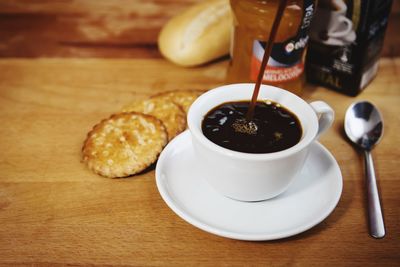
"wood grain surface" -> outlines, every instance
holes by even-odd
[[[0,5],[0,57],[94,57],[117,58],[157,58],[161,56],[157,49],[157,36],[162,26],[172,17],[194,3],[202,0],[75,0],[37,0],[33,1],[19,0],[1,0]],[[383,56],[400,56],[400,36],[397,29],[400,24],[400,1],[394,0],[382,53]]]
[[[170,210],[160,197],[155,184],[154,170],[130,178],[111,180],[91,173],[80,161],[80,150],[86,134],[95,123],[117,111],[130,100],[145,98],[153,93],[174,89],[208,89],[223,84],[227,62],[222,61],[199,68],[180,68],[160,59],[4,59],[0,61],[0,265],[24,266],[29,265],[53,266],[70,265],[77,266],[98,265],[145,266],[400,266],[400,173],[399,168],[400,114],[400,59],[381,59],[379,75],[365,91],[355,99],[321,87],[308,86],[303,96],[307,101],[320,99],[330,104],[336,112],[336,119],[332,129],[320,139],[337,159],[343,174],[344,188],[339,204],[330,216],[314,228],[296,236],[271,242],[245,242],[218,237],[191,226]],[[342,128],[344,113],[350,103],[359,99],[370,100],[379,107],[385,120],[384,139],[373,151],[382,201],[387,233],[384,239],[376,240],[368,236],[362,156],[344,139]]]

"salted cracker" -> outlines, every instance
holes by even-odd
[[[176,135],[185,130],[186,126],[186,115],[184,111],[176,104],[174,102],[168,101],[164,98],[153,98],[144,100],[135,101],[126,106],[121,110],[124,112],[129,112],[133,111],[151,115],[161,120],[165,126],[167,130],[169,140],[173,139]]]
[[[187,113],[191,105],[194,101],[196,99],[202,94],[206,91],[198,90],[172,90],[174,91],[169,91],[161,93],[151,96],[151,98],[165,98],[177,104]]]
[[[134,112],[122,113],[113,115],[109,118],[102,121],[93,127],[93,128],[88,134],[82,149],[82,160],[92,171],[103,176],[111,178],[126,177],[140,172],[145,169],[157,160],[159,154],[167,143],[167,135],[165,127],[161,121],[152,116]]]

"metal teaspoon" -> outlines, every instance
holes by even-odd
[[[379,197],[379,193],[377,188],[376,179],[373,161],[371,153],[372,148],[380,141],[383,133],[383,122],[382,117],[377,108],[369,102],[365,101],[361,101],[351,105],[346,112],[344,124],[344,128],[347,136],[355,145],[364,151],[365,159],[365,165],[367,184],[368,213],[370,234],[375,238],[383,238],[385,235],[385,229]]]

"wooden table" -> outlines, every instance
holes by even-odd
[[[158,266],[313,266],[400,266],[400,170],[399,165],[400,145],[400,59],[398,30],[393,26],[400,21],[400,4],[395,0],[392,13],[378,76],[364,92],[355,98],[345,96],[322,87],[307,86],[303,96],[307,101],[324,100],[335,109],[336,119],[332,129],[320,139],[322,144],[328,148],[338,161],[343,175],[344,188],[339,204],[331,215],[317,226],[297,236],[269,242],[245,242],[218,237],[195,228],[181,219],[167,207],[157,191],[153,170],[131,178],[111,180],[93,174],[80,161],[80,150],[86,134],[95,123],[115,112],[130,100],[143,99],[154,93],[175,89],[209,89],[224,83],[227,60],[222,60],[203,67],[186,69],[175,66],[161,58],[156,48],[156,40],[159,29],[167,19],[197,0],[153,1],[124,0],[94,1],[89,0],[63,1],[41,0],[29,4],[21,0],[3,0],[0,5],[0,88],[0,265],[82,266],[93,265]],[[354,100],[370,100],[379,107],[385,119],[384,138],[373,152],[388,236],[377,241],[368,235],[363,162],[362,156],[345,140],[342,128],[345,110]]]
[[[138,58],[157,58],[161,56],[157,49],[156,41],[160,29],[171,16],[181,13],[187,7],[202,0],[65,0],[59,1],[51,0],[29,1],[23,0],[0,0],[0,57],[82,57],[96,57],[119,58],[133,57]],[[382,54],[389,57],[400,56],[400,38],[398,27],[400,20],[400,1],[393,0],[392,11],[390,16]]]
[[[37,264],[44,265],[109,265],[158,266],[223,265],[227,266],[256,265],[315,265],[394,266],[400,264],[400,208],[399,134],[400,59],[381,59],[379,75],[360,97],[352,98],[321,87],[307,86],[304,97],[308,101],[320,99],[329,103],[336,110],[336,120],[332,128],[321,140],[337,159],[343,174],[344,186],[342,197],[336,209],[327,219],[307,232],[286,239],[269,242],[246,242],[227,239],[204,232],[185,222],[169,209],[160,197],[155,184],[154,170],[132,178],[112,180],[95,175],[80,162],[80,149],[86,134],[95,123],[113,113],[130,100],[145,98],[152,93],[175,89],[207,89],[223,84],[227,61],[222,61],[202,68],[183,69],[161,59],[127,60],[93,59],[2,59],[0,63],[0,264],[23,265]],[[370,100],[380,108],[385,119],[385,136],[374,153],[388,236],[379,241],[368,236],[362,156],[344,140],[342,127],[345,110],[350,103],[360,99]]]

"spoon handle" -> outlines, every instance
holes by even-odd
[[[385,235],[385,230],[382,212],[379,197],[373,161],[372,156],[370,151],[365,151],[365,162],[367,185],[367,189],[368,211],[369,222],[370,234],[375,238],[383,238]]]

